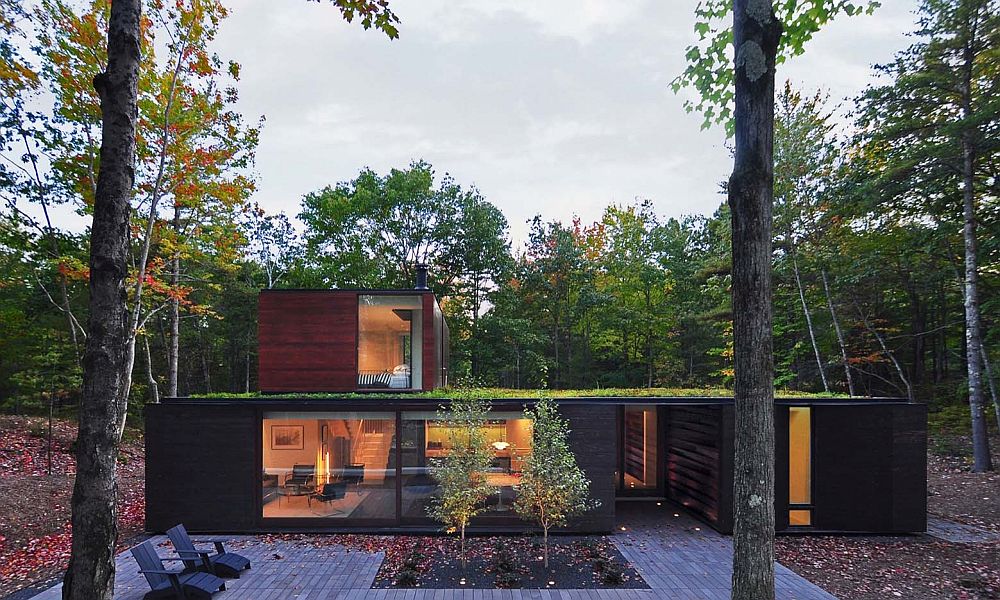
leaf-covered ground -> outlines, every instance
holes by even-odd
[[[788,536],[777,539],[778,560],[843,600],[925,599],[1000,600],[1000,542],[965,544],[948,542],[927,536],[887,537],[882,536]],[[930,513],[953,521],[1000,532],[1000,473],[971,474],[967,438],[936,436],[931,440],[928,461],[928,508]],[[994,463],[1000,468],[1000,439],[993,438]]]
[[[47,420],[42,418],[0,416],[0,599],[32,583],[51,579],[64,569],[69,555],[71,535],[70,520],[70,503],[75,465],[72,447],[76,434],[76,422],[60,419],[54,420],[51,471],[48,475]],[[119,524],[122,546],[142,532],[144,516],[144,460],[141,439],[134,439],[124,443],[120,457],[120,477]]]

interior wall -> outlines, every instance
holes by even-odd
[[[315,464],[319,445],[319,436],[320,422],[316,420],[288,419],[263,419],[263,464],[265,469],[291,469],[294,464]],[[303,450],[271,449],[271,425],[296,425],[303,426]]]

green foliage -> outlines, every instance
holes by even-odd
[[[549,396],[542,394],[533,407],[525,410],[525,417],[532,421],[532,451],[525,459],[521,479],[518,485],[514,508],[521,518],[542,528],[544,535],[544,566],[548,568],[548,534],[551,528],[566,526],[570,518],[600,506],[600,502],[589,497],[590,480],[577,464],[575,456],[570,448],[568,423],[559,415],[555,404]]]
[[[493,458],[485,426],[490,407],[485,399],[467,394],[454,398],[448,406],[442,406],[438,412],[438,419],[447,428],[449,452],[433,461],[431,474],[438,482],[438,492],[428,510],[430,516],[444,524],[448,532],[459,532],[461,539],[461,560],[465,566],[465,530],[471,519],[485,510],[484,502],[490,494],[495,493],[495,488],[488,483],[486,476]]]
[[[732,14],[733,0],[701,0],[696,9],[694,30],[698,36],[698,42],[688,47],[685,56],[688,67],[671,83],[674,93],[691,86],[698,95],[697,99],[684,101],[687,112],[697,111],[704,116],[703,129],[715,124],[724,124],[729,135],[733,134],[734,71],[732,62],[733,48]],[[792,57],[803,53],[807,42],[825,25],[841,14],[851,16],[865,13],[870,14],[881,4],[874,0],[858,2],[850,0],[783,0],[773,4],[775,15],[784,27],[778,48],[777,60],[779,64]]]

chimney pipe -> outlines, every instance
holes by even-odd
[[[415,290],[428,290],[430,289],[427,284],[428,269],[428,265],[423,263],[416,264],[416,277]]]

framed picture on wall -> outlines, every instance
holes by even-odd
[[[304,447],[304,425],[271,425],[271,450],[302,450]]]

